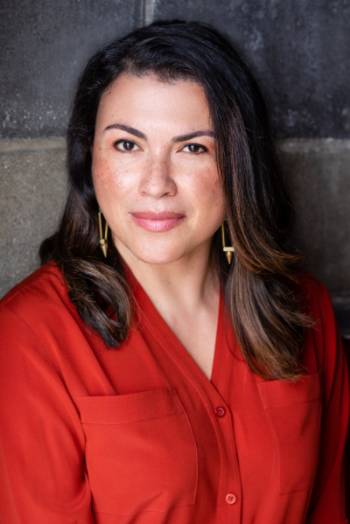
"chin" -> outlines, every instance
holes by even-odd
[[[154,253],[134,252],[133,257],[145,263],[155,265],[160,265],[169,264],[181,258],[181,255],[172,253]]]
[[[157,243],[156,239],[147,241],[143,240],[138,242],[123,242],[116,240],[115,243],[116,247],[120,254],[127,262],[133,259],[147,264],[158,265],[170,264],[184,257],[188,254],[186,247],[183,242],[177,243],[173,240],[170,242]]]
[[[120,254],[127,260],[133,259],[148,264],[160,265],[167,264],[174,262],[185,255],[184,250],[177,248],[173,245],[167,247],[165,246],[158,246],[153,242],[148,242],[146,246],[140,243],[135,246],[120,246]]]

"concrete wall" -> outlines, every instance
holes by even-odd
[[[1,246],[0,293],[4,292],[38,264],[36,252],[42,238],[55,230],[62,208],[65,194],[64,143],[63,138],[77,78],[88,57],[102,44],[154,19],[177,18],[195,19],[213,23],[231,38],[253,69],[259,81],[271,112],[273,127],[290,190],[294,198],[298,216],[294,236],[306,258],[306,266],[328,286],[331,291],[344,335],[350,326],[350,95],[349,85],[350,67],[350,3],[340,0],[319,0],[315,2],[300,0],[218,0],[214,3],[197,0],[146,0],[142,1],[102,0],[62,0],[58,2],[39,0],[14,0],[0,5],[0,97],[2,102],[0,112],[0,220]]]

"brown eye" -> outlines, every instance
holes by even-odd
[[[185,145],[185,149],[186,147],[190,148],[190,152],[196,154],[198,154],[203,153],[208,151],[206,147],[200,144],[193,143]]]
[[[113,144],[116,150],[123,152],[129,152],[133,150],[134,146],[136,146],[136,144],[134,142],[127,140],[122,139],[117,141]]]

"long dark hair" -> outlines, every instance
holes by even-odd
[[[67,142],[67,155],[70,188],[65,210],[57,233],[42,243],[40,250],[42,263],[54,259],[63,272],[71,298],[83,320],[98,331],[108,346],[116,349],[127,336],[133,311],[131,292],[124,277],[122,261],[115,247],[110,243],[108,256],[105,260],[100,250],[97,217],[98,208],[91,176],[91,154],[97,110],[102,93],[123,71],[138,75],[156,73],[160,80],[192,79],[202,85],[206,94],[217,140],[217,160],[224,187],[226,202],[226,239],[235,246],[234,262],[229,267],[222,251],[220,229],[213,236],[211,258],[225,287],[225,300],[231,314],[233,327],[244,357],[252,371],[267,379],[296,379],[302,374],[301,357],[306,328],[312,322],[304,312],[298,285],[298,275],[301,257],[288,243],[292,214],[292,207],[284,188],[274,149],[266,107],[258,87],[251,73],[228,39],[209,24],[192,21],[158,21],[134,31],[104,47],[90,59],[79,81],[68,129]]]

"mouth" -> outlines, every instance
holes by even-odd
[[[137,225],[148,231],[157,232],[163,232],[168,231],[172,229],[181,223],[185,217],[185,215],[181,213],[169,212],[161,212],[157,213],[153,212],[136,212],[131,214],[132,218]]]

